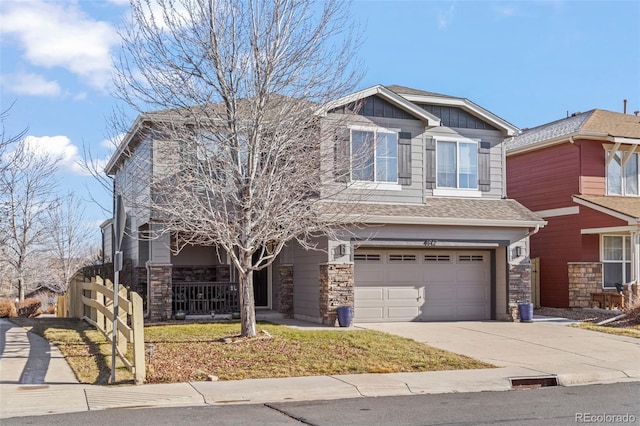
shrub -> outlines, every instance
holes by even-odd
[[[41,308],[41,302],[34,298],[25,299],[23,303],[18,303],[17,310],[18,317],[25,318],[33,318],[39,316],[41,313],[40,306]]]
[[[633,303],[625,307],[625,312],[627,315],[627,317],[631,319],[634,323],[639,324],[640,324],[640,299],[636,296]]]
[[[12,318],[17,316],[17,312],[16,307],[13,301],[9,299],[5,298],[0,298],[0,318]]]

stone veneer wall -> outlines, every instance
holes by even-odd
[[[531,303],[531,265],[527,263],[520,264],[509,264],[509,274],[508,278],[509,282],[508,309],[508,314],[512,321],[519,321],[518,304],[521,303]]]
[[[155,322],[158,321],[165,321],[171,318],[172,314],[172,265],[156,265],[148,265],[149,276],[148,274],[150,292],[148,301],[149,307],[149,321]]]
[[[354,266],[351,262],[341,264],[320,264],[320,314],[323,325],[335,325],[337,317],[336,307],[344,305],[353,307],[354,301]]]
[[[590,302],[591,298],[590,293],[602,291],[603,273],[603,268],[600,262],[568,262],[569,300],[569,307],[590,307]]]
[[[279,267],[278,306],[278,312],[285,314],[288,318],[293,318],[294,310],[293,302],[294,282],[293,278],[294,268],[292,264],[281,264]]]

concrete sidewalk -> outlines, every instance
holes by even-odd
[[[529,324],[490,322],[365,324],[352,327],[374,329],[402,335],[445,349],[477,358],[498,365],[496,369],[307,377],[131,386],[95,386],[78,384],[68,366],[57,350],[42,339],[0,318],[0,418],[116,408],[184,406],[221,404],[259,403],[435,393],[489,391],[504,391],[512,388],[510,379],[554,374],[561,385],[566,385],[640,380],[640,340],[557,326],[565,320],[537,322]],[[287,325],[305,328],[315,328],[313,324],[286,320]]]

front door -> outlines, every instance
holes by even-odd
[[[253,285],[254,291],[255,305],[257,308],[262,307],[269,307],[269,302],[268,298],[269,294],[269,272],[271,268],[267,267],[259,271],[254,271],[253,276]],[[254,254],[253,262],[257,262],[257,255]]]

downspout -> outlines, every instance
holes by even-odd
[[[535,228],[531,231],[530,231],[525,234],[525,238],[527,238],[539,232],[540,228],[540,225],[535,225]]]

